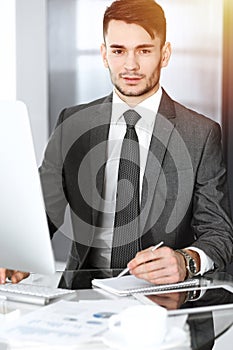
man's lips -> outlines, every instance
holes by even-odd
[[[144,77],[142,76],[133,76],[125,75],[121,75],[121,77],[125,82],[130,83],[132,84],[137,83]]]

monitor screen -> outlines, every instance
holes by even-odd
[[[19,101],[12,102],[4,101],[0,101],[0,116],[1,120],[0,137],[0,160],[1,164],[0,185],[0,211],[1,215],[0,226],[0,267],[44,274],[55,273],[55,267],[54,258],[49,233],[38,171],[35,156],[28,114],[25,104]]]

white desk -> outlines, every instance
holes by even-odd
[[[213,316],[215,335],[219,337],[216,343],[223,342],[224,334],[233,322],[233,309],[230,310],[225,310],[217,311],[213,312]],[[76,292],[75,300],[98,300],[103,299],[114,300],[116,301],[120,298],[107,293],[107,292],[88,289],[89,290],[83,289]],[[57,285],[59,278],[60,280],[61,273],[57,273],[53,278],[50,278],[37,275],[33,275],[27,280],[25,282],[29,282],[35,284],[40,284],[48,286],[53,286]],[[19,309],[21,313],[21,316],[29,313],[34,310],[38,310],[40,307],[35,305],[29,304],[20,303],[12,302],[8,302],[10,307]],[[97,350],[100,349],[109,349],[107,346],[100,342],[95,342],[95,343],[79,346],[68,348],[70,347],[65,347],[59,348],[56,346],[56,350],[63,349],[82,349],[80,350],[93,349]],[[34,350],[31,346],[28,347],[24,344],[17,343],[17,339],[14,339],[14,344],[9,345],[9,344],[0,341],[0,350],[6,350],[27,349]],[[172,349],[183,350],[191,350],[188,342],[182,346],[175,347]],[[39,343],[34,349],[44,349],[42,350],[51,349],[55,349],[55,347],[51,346],[45,347],[45,345],[40,346]],[[229,350],[232,348],[232,344],[227,344],[224,348],[224,350]],[[214,349],[219,350],[216,346]],[[199,319],[197,316],[197,322]]]

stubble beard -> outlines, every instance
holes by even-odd
[[[153,80],[153,78],[150,78],[145,87],[138,91],[136,91],[130,90],[130,86],[129,88],[124,88],[119,84],[115,81],[114,80],[112,75],[111,77],[112,83],[117,90],[124,96],[129,97],[137,97],[142,96],[154,90],[156,91],[156,87],[159,83],[159,76],[157,80]]]
[[[156,83],[154,86],[148,85],[143,89],[136,92],[132,91],[128,91],[128,88],[127,90],[122,88],[117,84],[114,85],[117,90],[123,95],[129,97],[133,97],[131,96],[138,97],[148,93],[149,92],[153,90],[156,85]]]

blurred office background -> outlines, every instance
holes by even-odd
[[[88,101],[108,94],[112,89],[107,70],[103,67],[99,51],[102,40],[102,19],[105,8],[113,1],[103,0],[0,0],[0,99],[20,99],[26,103],[29,110],[38,164],[40,164],[45,146],[59,113],[64,107]],[[187,106],[214,119],[222,125],[224,138],[224,150],[229,169],[229,180],[232,199],[233,197],[233,160],[230,153],[233,145],[230,137],[233,126],[232,116],[233,78],[232,61],[233,5],[231,0],[158,0],[165,10],[168,26],[167,40],[171,42],[173,51],[170,65],[162,71],[162,84],[171,96]],[[59,233],[53,241],[57,260],[65,260],[70,242],[66,235]]]

